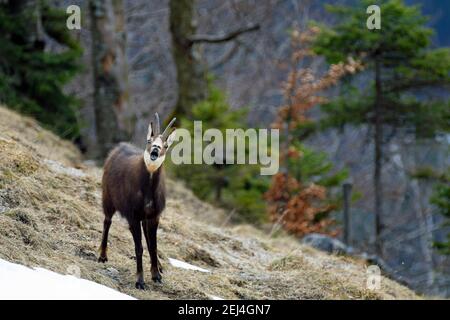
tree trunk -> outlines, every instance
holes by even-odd
[[[97,141],[97,156],[101,158],[105,157],[108,151],[118,142],[129,139],[132,126],[131,122],[127,116],[128,102],[128,74],[125,53],[125,26],[123,0],[90,0],[92,43],[92,56],[94,75],[94,104]]]
[[[380,257],[384,256],[383,255],[381,235],[382,231],[382,186],[381,182],[382,164],[382,140],[383,138],[381,113],[382,103],[381,67],[380,57],[377,57],[375,61],[375,86],[376,92],[374,113],[374,166],[375,164],[374,173],[374,199],[375,221],[375,246],[376,254]]]
[[[170,0],[169,6],[170,8],[170,29],[172,37],[172,46],[173,56],[177,72],[178,93],[174,115],[178,117],[183,115],[189,117],[193,106],[198,102],[206,98],[207,94],[207,84],[206,73],[194,48],[193,43],[189,38],[195,34],[196,30],[196,25],[194,21],[195,0]]]
[[[343,205],[344,226],[344,242],[347,246],[351,246],[352,244],[352,232],[351,234],[352,223],[350,207],[351,197],[352,184],[348,183],[344,183],[343,186],[343,200],[344,206]]]
[[[414,179],[411,183],[413,184],[418,192],[416,195],[416,215],[420,231],[420,236],[419,240],[423,256],[422,260],[424,265],[424,277],[421,284],[422,290],[434,294],[431,290],[434,288],[435,275],[433,257],[433,232],[434,226],[432,213],[428,201],[432,195],[433,186],[434,182],[426,179]],[[416,139],[413,151],[414,153],[414,157],[415,167],[418,168],[424,163],[424,154],[434,153],[438,150],[433,150],[434,143],[428,141],[423,143]]]

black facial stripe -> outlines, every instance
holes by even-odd
[[[153,145],[153,148],[157,148],[157,149],[161,150],[161,147],[159,145],[155,145],[154,147]]]

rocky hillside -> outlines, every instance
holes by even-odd
[[[229,225],[226,213],[200,201],[178,182],[168,181],[169,195],[168,206],[162,218],[159,234],[159,248],[164,271],[162,284],[154,284],[149,280],[150,268],[148,253],[144,254],[144,270],[147,282],[147,290],[139,291],[134,288],[134,273],[135,267],[133,242],[125,222],[116,215],[111,228],[109,247],[109,262],[102,264],[97,263],[97,253],[102,231],[102,219],[100,193],[101,169],[83,161],[81,156],[72,144],[62,140],[42,128],[32,120],[0,107],[0,258],[28,266],[39,266],[62,274],[75,273],[86,279],[105,285],[140,299],[205,299],[220,298],[231,299],[414,299],[418,298],[412,291],[386,278],[382,278],[380,290],[371,291],[366,288],[367,266],[360,262],[346,257],[330,256],[298,243],[295,239],[285,235],[269,237],[267,233],[246,225]],[[197,266],[199,270],[180,269],[178,260]]]

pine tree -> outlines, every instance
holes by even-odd
[[[337,208],[337,201],[328,195],[330,188],[338,185],[347,175],[345,169],[332,174],[332,165],[327,159],[325,154],[314,151],[303,144],[302,140],[314,132],[315,122],[308,116],[312,109],[318,105],[327,101],[323,94],[325,90],[336,85],[339,79],[349,73],[356,73],[361,67],[359,63],[350,58],[346,63],[340,62],[331,66],[323,75],[318,75],[309,68],[304,66],[308,60],[315,58],[310,46],[318,32],[317,28],[312,28],[304,32],[293,31],[291,35],[291,44],[292,52],[290,61],[291,71],[283,87],[286,104],[279,108],[277,118],[273,126],[280,129],[282,141],[280,152],[281,169],[273,178],[270,188],[265,195],[267,201],[271,221],[282,225],[286,230],[299,236],[312,232],[327,233],[335,235],[337,230],[330,227],[335,223],[329,216],[330,212]]]
[[[235,219],[256,223],[265,219],[265,204],[263,200],[263,193],[267,191],[269,179],[265,176],[260,176],[260,165],[242,164],[228,164],[218,161],[213,164],[195,164],[174,166],[171,171],[178,177],[184,180],[188,187],[200,198],[236,212]],[[201,121],[203,132],[212,128],[220,130],[225,138],[227,129],[241,129],[245,131],[248,127],[245,121],[247,113],[247,108],[231,109],[225,94],[213,84],[212,78],[208,77],[207,81],[209,94],[205,100],[199,102],[192,107],[191,114],[195,121]],[[180,127],[190,130],[194,136],[194,123],[187,117],[182,117]],[[248,151],[248,144],[246,144],[246,154]],[[222,156],[217,154],[218,158]]]
[[[74,40],[66,27],[66,15],[64,11],[56,9],[44,1],[17,0],[0,2],[0,102],[11,108],[32,116],[48,127],[64,137],[75,138],[79,136],[79,122],[76,115],[78,103],[75,98],[64,93],[64,87],[81,68],[78,60],[82,52],[78,43]],[[64,49],[56,53],[46,49],[48,41],[53,41],[59,44]]]
[[[335,63],[350,55],[360,59],[365,65],[364,79],[371,79],[358,87],[349,85],[342,93],[340,97],[331,103],[324,105],[323,109],[327,115],[323,123],[325,127],[333,126],[341,127],[349,123],[358,125],[365,124],[373,127],[374,155],[374,208],[375,218],[376,252],[382,256],[382,244],[380,238],[383,229],[382,216],[383,199],[381,175],[382,171],[383,145],[386,141],[387,129],[400,127],[413,133],[418,137],[432,137],[448,129],[449,117],[448,105],[438,100],[426,101],[418,97],[418,92],[450,83],[450,52],[448,48],[430,50],[430,40],[433,33],[431,29],[425,26],[427,20],[421,13],[418,6],[406,6],[402,0],[385,0],[377,2],[381,9],[381,29],[369,30],[366,26],[367,15],[366,10],[373,1],[364,0],[352,7],[342,6],[329,6],[328,9],[340,17],[339,23],[331,29],[323,26],[315,45],[315,52],[325,56],[329,63]]]

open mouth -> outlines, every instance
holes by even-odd
[[[158,158],[159,154],[160,153],[156,150],[153,150],[150,154],[150,158],[153,162],[154,161]]]

